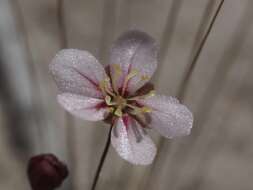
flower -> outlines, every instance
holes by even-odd
[[[52,154],[42,154],[33,157],[29,160],[27,172],[28,176],[32,189],[33,190],[52,190],[60,186],[64,180],[68,175],[68,171],[67,166],[60,161],[59,161],[57,157]]]
[[[146,129],[155,129],[165,137],[171,138],[190,134],[193,122],[193,117],[191,112],[175,98],[161,95],[156,95],[153,86],[148,82],[157,68],[157,47],[154,40],[150,36],[143,32],[137,31],[129,31],[124,34],[116,41],[111,50],[110,63],[104,67],[100,64],[95,57],[88,52],[75,49],[65,49],[60,51],[55,57],[50,65],[50,70],[56,82],[60,92],[58,96],[58,101],[67,111],[76,116],[85,120],[94,121],[103,120],[111,123],[113,127],[111,135],[111,143],[121,157],[133,164],[142,165],[151,164],[156,154],[156,147],[147,134]]]

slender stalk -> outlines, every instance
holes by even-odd
[[[203,37],[197,50],[195,55],[192,60],[191,65],[190,63],[189,67],[186,72],[183,79],[178,92],[178,97],[181,101],[183,99],[186,91],[186,89],[189,83],[189,80],[193,72],[199,57],[205,44],[208,37],[212,29],[218,15],[222,7],[225,0],[221,0],[215,13],[207,30],[207,31]]]
[[[100,174],[105,160],[110,146],[111,140],[111,132],[113,127],[113,123],[110,127],[110,129],[108,133],[107,139],[103,152],[98,165],[92,185],[91,190],[95,190]]]
[[[206,6],[205,7],[200,23],[195,37],[194,42],[192,46],[190,56],[191,56],[190,59],[191,61],[193,57],[195,52],[201,41],[206,31],[208,24],[209,26],[209,21],[212,17],[211,16],[213,13],[213,11],[216,6],[216,1],[212,0],[209,0]]]
[[[192,75],[193,72],[199,57],[205,44],[208,37],[212,29],[218,15],[223,5],[224,1],[225,0],[221,0],[215,12],[214,16],[213,16],[206,32],[203,37],[197,50],[196,49],[196,53],[193,58],[189,66],[189,68],[186,72],[183,79],[178,92],[177,95],[178,99],[182,101],[184,98],[185,93],[188,85],[189,84],[189,80]],[[160,172],[160,163],[162,163],[169,157],[165,156],[168,155],[168,152],[164,150],[166,144],[164,139],[160,139],[158,146],[159,147],[157,155],[153,165],[152,164],[151,172],[149,176],[149,178],[152,178],[152,176],[158,174],[156,173]],[[149,187],[150,183],[150,181],[148,181],[145,186],[145,187]],[[173,145],[171,143],[171,145],[169,147]]]
[[[181,102],[183,100],[186,90],[188,86],[190,77],[191,77],[197,62],[201,52],[210,33],[212,29],[218,15],[223,5],[224,1],[225,0],[221,0],[218,6],[218,7],[215,12],[214,16],[213,16],[210,24],[208,27],[207,31],[204,35],[196,52],[195,56],[194,56],[192,61],[189,66],[189,68],[184,76],[184,77],[180,86],[177,96]],[[164,139],[161,139],[161,141],[159,143],[160,150],[164,145]],[[159,150],[158,154],[160,152]]]

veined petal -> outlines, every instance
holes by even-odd
[[[137,71],[137,75],[131,78],[128,83],[127,87],[127,91],[131,94],[138,90],[141,87],[151,78],[157,67],[157,47],[155,43],[154,39],[147,34],[143,32],[137,31],[129,31],[122,35],[115,43],[112,48],[111,53],[111,58],[110,63],[119,65],[122,71],[122,76],[118,82],[118,86],[121,87],[124,80],[123,79],[129,74],[133,71]],[[112,71],[111,75],[115,74]]]
[[[150,97],[139,101],[140,103],[149,107],[153,110],[152,111],[149,115],[150,117],[149,125],[151,128],[155,128],[160,134],[168,138],[171,138],[180,136],[189,135],[193,124],[193,116],[192,114],[187,107],[179,103],[177,99],[170,97],[159,95],[155,95],[157,96]]]
[[[99,82],[105,79],[106,75],[103,67],[97,60],[94,56],[89,53],[90,52],[74,49],[64,49],[57,53],[57,54],[50,64],[50,70],[56,81],[58,87],[61,92],[67,92],[86,96],[91,97],[101,98],[102,94],[99,88]]]
[[[116,125],[113,129],[111,136],[111,141],[113,146],[120,156],[124,159],[133,164],[140,165],[146,165],[151,164],[156,154],[156,147],[153,142],[135,120],[127,116],[124,117],[126,118],[119,118],[116,123]]]
[[[68,93],[64,93],[57,96],[58,101],[67,111],[76,116],[82,119],[90,121],[97,121],[105,119],[108,114],[108,110],[106,106],[104,106],[104,104],[103,100],[95,98],[87,97],[79,95]]]

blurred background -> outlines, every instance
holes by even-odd
[[[150,134],[159,148],[159,152],[153,164],[146,167],[134,166],[122,160],[111,147],[96,189],[147,190],[211,190],[215,189],[230,190],[253,190],[253,158],[253,62],[253,27],[253,1],[225,0],[209,36],[186,84],[181,101],[194,112],[195,122],[191,135],[173,140],[164,139],[154,132]],[[26,165],[30,156],[40,153],[52,152],[67,163],[71,171],[71,175],[61,188],[63,190],[80,190],[89,189],[106,140],[108,128],[102,123],[85,122],[67,115],[56,101],[57,88],[48,70],[48,66],[55,53],[62,48],[62,31],[57,20],[58,0],[0,0],[0,7],[0,189],[10,190],[14,189],[25,190],[30,189],[26,176]],[[64,0],[64,14],[68,47],[88,50],[98,58],[103,64],[107,63],[111,44],[121,33],[129,29],[137,29],[142,30],[153,36],[160,45],[159,66],[154,79],[158,93],[177,96],[182,86],[182,82],[203,37],[220,2],[219,0]]]

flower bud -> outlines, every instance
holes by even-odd
[[[43,154],[32,157],[29,161],[27,171],[29,180],[32,188],[32,190],[53,190],[61,185],[64,180],[68,175],[68,169],[66,165],[60,161],[59,161],[57,157],[52,154]]]

